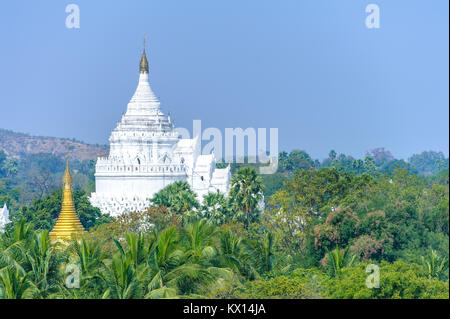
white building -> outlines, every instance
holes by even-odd
[[[0,209],[0,232],[3,232],[4,230],[5,225],[11,222],[9,218],[9,211],[7,207],[6,202],[3,207],[3,208]]]
[[[170,118],[163,113],[160,107],[160,103],[150,87],[148,63],[144,49],[140,64],[139,82],[136,91],[128,104],[126,112],[110,136],[110,152],[108,157],[98,157],[95,170],[96,191],[91,194],[90,200],[93,206],[99,207],[102,212],[116,216],[124,212],[140,211],[149,206],[149,200],[158,191],[176,181],[185,181],[189,183],[200,201],[209,192],[217,192],[228,193],[230,181],[230,168],[220,169],[216,168],[216,161],[213,154],[201,155],[201,142],[198,138],[188,139],[181,139],[175,130]]]

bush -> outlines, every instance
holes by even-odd
[[[374,299],[449,299],[449,284],[435,279],[428,279],[426,274],[422,267],[416,264],[409,264],[399,260],[392,264],[383,261],[380,267],[380,287],[369,289],[366,285],[366,279],[370,273],[366,273],[366,268],[369,263],[364,263],[351,267],[342,269],[340,274],[328,282],[327,297],[334,299],[365,299],[369,298]]]

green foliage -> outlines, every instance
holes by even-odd
[[[4,152],[0,150],[0,196],[9,195],[13,200],[14,211],[24,205],[28,205],[33,199],[45,197],[58,189],[61,185],[61,181],[65,166],[65,160],[53,154],[46,153],[28,154],[21,154],[20,159],[6,157]],[[94,178],[95,160],[89,160],[81,161],[73,160],[70,163],[73,175],[74,183],[74,188],[90,192],[94,190]],[[7,188],[2,188],[3,184]]]
[[[34,229],[44,229],[50,231],[53,227],[60,212],[62,200],[62,190],[60,189],[45,197],[33,200],[30,206],[24,206],[16,213],[12,214],[13,220],[20,220],[22,219],[33,224]],[[95,226],[112,220],[109,216],[101,214],[99,209],[92,206],[89,201],[86,192],[79,190],[73,191],[73,199],[77,213],[84,228],[88,230]]]
[[[17,175],[0,175],[0,205],[4,202],[13,207],[12,222],[0,236],[0,298],[302,298],[448,298],[449,210],[448,170],[428,176],[417,175],[412,163],[396,159],[386,150],[381,148],[370,151],[363,160],[331,151],[328,159],[320,163],[302,151],[280,152],[280,171],[274,175],[259,176],[255,167],[235,166],[229,196],[218,193],[207,194],[200,203],[186,182],[177,182],[156,193],[147,211],[128,213],[115,218],[104,216],[90,205],[85,192],[86,184],[93,180],[93,162],[74,162],[79,188],[74,193],[74,202],[82,223],[90,231],[79,240],[63,245],[49,242],[48,233],[60,212],[61,194],[50,181],[60,177],[60,162],[49,155],[28,158],[37,172],[49,172],[34,181],[43,188],[30,204],[23,205],[25,190],[17,187],[28,173],[23,161],[19,161]],[[380,288],[366,288],[367,266],[372,262],[380,265]],[[67,265],[77,265],[80,270],[80,287],[75,289],[66,288]],[[267,198],[266,209],[261,211],[264,185],[271,196]],[[427,170],[436,167],[438,162],[429,160]],[[0,152],[0,162],[4,164],[6,159]]]
[[[60,263],[64,258],[59,251],[54,248],[50,243],[47,230],[37,231],[33,231],[30,225],[21,221],[15,225],[13,229],[2,236],[0,243],[0,268],[3,272],[1,276],[3,281],[0,285],[0,296],[4,292],[7,298],[48,298],[56,288],[59,279],[58,272],[58,268]]]
[[[288,178],[285,173],[284,173],[276,172],[278,173],[262,175],[261,180],[264,186],[264,196],[268,197],[272,195],[283,186],[283,183],[288,180]]]
[[[216,225],[221,225],[230,221],[233,219],[230,201],[230,199],[225,197],[222,193],[217,192],[215,193],[209,193],[203,197],[203,203],[201,207],[202,216],[208,219],[212,223]]]
[[[18,160],[14,158],[7,158],[6,153],[2,150],[0,150],[0,178],[5,177],[14,177],[18,172]]]
[[[399,260],[392,264],[382,262],[380,269],[380,279],[379,288],[369,288],[365,285],[368,274],[366,270],[368,263],[359,264],[355,266],[342,269],[341,273],[329,281],[327,292],[329,298],[360,299],[364,299],[368,298],[375,299],[449,299],[449,284],[435,279],[429,279],[426,274],[418,264],[409,264]]]
[[[281,172],[286,171],[291,171],[303,169],[307,170],[315,167],[315,163],[313,159],[304,151],[294,150],[289,153],[289,155],[285,152],[281,152],[279,155],[279,169]]]
[[[426,257],[421,256],[422,265],[425,269],[426,273],[427,273],[429,278],[445,279],[446,275],[446,270],[447,272],[449,267],[448,262],[449,262],[448,258],[443,258],[439,256],[436,250],[431,249],[429,253]],[[448,281],[448,276],[447,279]]]
[[[265,299],[307,299],[317,297],[313,294],[312,287],[308,285],[309,283],[297,277],[290,278],[285,276],[281,276],[266,280],[257,280],[247,283],[244,287],[243,291],[238,293],[236,297],[238,298]]]
[[[326,223],[315,226],[314,230],[315,242],[317,247],[329,248],[333,246],[346,247],[352,238],[356,236],[360,222],[359,218],[348,208],[338,208],[327,215]]]
[[[395,170],[387,174],[372,177],[366,174],[358,175],[341,172],[334,167],[308,171],[304,170],[298,171],[270,198],[263,216],[263,226],[277,234],[281,244],[287,252],[293,254],[298,263],[318,266],[325,255],[327,249],[350,247],[351,252],[363,260],[373,259],[379,261],[383,260],[394,261],[400,257],[412,262],[420,262],[420,256],[425,255],[428,247],[434,248],[441,256],[448,257],[448,183],[439,184],[435,179],[431,180],[412,174],[405,170]]]
[[[170,227],[160,232],[129,233],[123,238],[114,239],[115,250],[110,253],[104,249],[105,239],[87,237],[63,247],[50,242],[46,231],[33,231],[31,224],[17,223],[13,229],[0,236],[0,298],[168,298],[191,297],[260,298],[448,298],[448,283],[438,280],[442,262],[433,252],[423,266],[399,260],[392,264],[382,261],[380,272],[380,288],[366,288],[368,262],[354,265],[357,256],[352,256],[348,247],[343,251],[336,249],[328,254],[328,260],[333,273],[331,277],[317,269],[292,268],[291,262],[279,249],[276,238],[270,233],[264,233],[261,240],[243,238],[229,230],[223,231],[204,219],[180,228]],[[65,288],[66,270],[69,264],[79,265],[80,288],[70,289]]]
[[[409,162],[415,167],[416,167],[419,173],[426,175],[430,175],[438,172],[444,169],[449,169],[449,159],[445,157],[443,153],[441,152],[427,151],[429,152],[425,151],[419,154],[415,154],[409,158]]]
[[[192,191],[188,183],[183,181],[178,181],[171,184],[155,194],[151,201],[152,205],[159,206],[163,206],[167,207],[171,211],[179,214],[188,212],[199,208],[199,204],[196,198],[196,194]]]
[[[36,290],[32,282],[28,277],[28,275],[21,273],[19,269],[12,267],[8,266],[0,270],[0,299],[19,299],[30,298],[34,296]]]
[[[342,251],[336,247],[334,250],[328,252],[326,256],[326,268],[330,276],[330,277],[334,277],[340,273],[344,267],[350,267],[357,263],[357,255],[351,255],[349,246]]]

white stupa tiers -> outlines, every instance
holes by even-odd
[[[7,207],[6,202],[3,207],[3,208],[0,209],[0,232],[3,232],[6,225],[7,224],[11,222],[9,218],[9,211]]]
[[[160,107],[160,103],[150,87],[148,63],[144,49],[140,65],[139,83],[135,93],[128,104],[126,112],[110,136],[110,152],[108,157],[98,157],[95,170],[96,191],[91,194],[90,200],[93,206],[99,207],[102,212],[116,216],[125,212],[142,211],[151,204],[149,200],[158,191],[176,181],[185,181],[189,183],[200,201],[209,192],[217,192],[228,193],[230,181],[230,168],[220,169],[216,168],[216,161],[213,154],[201,155],[201,146],[198,138],[188,139],[180,139],[169,117],[165,116]]]

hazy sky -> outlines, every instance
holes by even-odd
[[[76,138],[91,143],[105,143],[136,88],[143,33],[147,34],[151,86],[161,100],[163,111],[170,111],[177,126],[192,128],[192,119],[201,119],[204,127],[279,128],[279,150],[304,149],[315,158],[325,158],[331,149],[358,157],[374,147],[386,147],[397,157],[404,158],[424,150],[442,150],[448,157],[449,147],[449,82],[448,1],[406,1],[258,0],[198,0],[108,1],[0,1],[0,82],[1,128],[38,135]],[[371,2],[380,6],[380,29],[369,29],[365,27],[366,7]],[[66,29],[66,6],[71,2],[80,7],[80,29]]]

